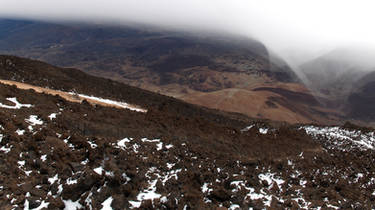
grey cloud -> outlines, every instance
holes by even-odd
[[[328,1],[320,0],[311,1],[301,0],[221,0],[93,0],[0,0],[0,16],[28,18],[47,20],[55,20],[84,21],[122,24],[135,23],[140,23],[181,30],[195,30],[220,31],[254,37],[266,44],[271,49],[296,65],[304,61],[340,46],[358,44],[371,48],[375,46],[375,30],[372,23],[375,18],[375,14],[371,10],[375,7],[375,2],[370,0],[355,1],[351,0],[332,0]]]

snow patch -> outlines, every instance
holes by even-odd
[[[30,104],[23,104],[19,103],[15,97],[11,97],[13,98],[5,98],[9,101],[15,104],[14,106],[5,105],[1,103],[0,104],[0,108],[13,109],[20,109],[24,107],[26,108],[30,108],[34,106]]]
[[[67,185],[77,184],[78,183],[76,178],[74,181],[71,177],[67,179],[66,182]]]
[[[39,117],[35,115],[30,115],[28,119],[25,119],[26,122],[33,126],[38,125],[42,125],[43,123],[43,121],[37,118]]]
[[[201,186],[202,193],[211,193],[209,192],[214,191],[208,187],[209,183],[204,183],[202,187]]]
[[[241,130],[241,132],[245,132],[248,131],[256,125],[250,125],[246,127]]]
[[[57,173],[54,177],[50,178],[48,178],[48,182],[49,181],[51,185],[55,183],[58,179],[58,175]]]
[[[267,134],[269,129],[267,128],[259,128],[259,133],[263,134]]]
[[[48,117],[51,121],[56,118],[57,114],[58,113],[51,113]]]
[[[158,151],[162,150],[163,146],[163,143],[161,142],[157,144],[156,143],[157,148],[157,152]]]
[[[117,148],[119,148],[123,149],[123,150],[127,148],[125,143],[129,143],[134,139],[130,138],[125,138],[123,139],[118,141],[117,144]]]
[[[103,170],[102,166],[100,166],[98,167],[94,169],[93,168],[94,172],[95,172],[100,175],[102,175],[103,171]]]
[[[25,131],[25,130],[18,129],[17,128],[16,133],[21,136],[22,135],[24,135]]]
[[[78,95],[78,96],[83,98],[92,100],[97,101],[101,103],[105,103],[105,104],[117,106],[122,108],[131,110],[132,111],[140,112],[144,113],[148,111],[146,110],[141,108],[137,108],[129,104],[124,102],[120,102],[108,99],[104,99],[99,97],[90,96],[82,94],[72,93],[74,92],[69,92],[69,94],[74,95]]]
[[[113,198],[111,197],[107,198],[102,204],[102,206],[103,206],[101,210],[112,210],[111,204],[113,200]]]
[[[358,148],[364,150],[371,149],[371,150],[375,149],[375,137],[374,132],[369,132],[365,133],[361,131],[357,130],[350,130],[339,127],[338,126],[334,127],[325,127],[309,126],[305,126],[300,128],[305,130],[307,134],[317,139],[321,137],[327,139],[331,145],[328,146],[331,148],[338,149],[344,151],[348,149],[354,148]]]
[[[64,210],[72,210],[81,209],[82,207],[82,206],[79,202],[79,200],[78,200],[74,202],[71,200],[62,200],[65,206]]]
[[[41,159],[43,162],[47,160],[47,155],[43,155],[42,154]]]
[[[34,210],[41,210],[45,208],[46,209],[48,209],[49,202],[42,201],[42,202],[38,207],[33,209]]]
[[[169,144],[165,146],[166,149],[170,149],[174,147],[172,144]]]
[[[98,145],[90,141],[87,141],[90,145],[91,148],[94,149],[98,147]]]

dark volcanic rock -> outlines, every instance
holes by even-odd
[[[259,121],[255,122],[245,117],[228,113],[218,112],[187,104],[180,101],[103,79],[91,77],[75,70],[58,69],[36,61],[4,56],[0,60],[10,59],[15,66],[0,67],[0,76],[18,75],[17,81],[23,80],[38,86],[46,86],[69,91],[74,86],[77,92],[125,102],[129,101],[148,109],[147,113],[102,106],[69,102],[58,96],[49,95],[29,90],[22,90],[6,85],[0,85],[0,104],[14,107],[13,97],[21,104],[30,104],[34,106],[12,109],[0,105],[0,209],[44,206],[48,209],[62,209],[68,205],[89,209],[99,209],[110,206],[114,209],[145,208],[152,209],[190,209],[250,208],[301,209],[337,207],[368,209],[374,208],[375,168],[373,163],[375,143],[373,130],[360,128],[348,124],[344,127],[297,126]],[[53,112],[57,118],[49,118]],[[76,75],[80,82],[72,79]]]

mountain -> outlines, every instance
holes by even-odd
[[[372,161],[375,157],[374,129],[348,125],[329,127],[314,125],[291,125],[284,123],[254,120],[242,115],[213,110],[189,104],[179,100],[109,80],[88,75],[76,69],[57,67],[38,61],[11,56],[0,56],[0,190],[0,208],[5,209],[122,209],[139,208],[166,209],[271,208],[275,209],[296,208],[360,208],[365,209],[374,208],[375,186],[373,179],[375,167]]]
[[[356,82],[348,98],[348,105],[347,110],[352,118],[359,120],[363,120],[368,122],[372,122],[375,118],[375,114],[373,110],[375,103],[375,71],[371,71],[373,72],[368,73]]]
[[[185,33],[145,27],[133,27],[63,23],[48,23],[33,21],[11,20],[0,20],[0,53],[16,55],[41,60],[59,66],[83,69],[88,74],[107,78],[144,89],[181,99],[187,102],[225,111],[241,113],[254,118],[266,118],[294,123],[304,122],[335,123],[343,119],[343,113],[324,107],[321,103],[322,99],[317,98],[301,82],[285,61],[267,49],[261,42],[250,38],[221,34]]]
[[[375,52],[374,50],[365,50],[352,47],[347,48],[338,48],[303,64],[300,67],[302,73],[305,77],[307,81],[306,82],[316,93],[324,97],[329,98],[334,101],[336,106],[345,106],[347,102],[347,98],[350,93],[359,80],[368,73],[371,69],[375,67],[375,62],[373,62],[373,56]]]
[[[328,107],[335,108],[345,115],[347,120],[352,120],[365,125],[373,125],[374,120],[374,116],[372,108],[374,104],[373,84],[375,80],[374,72],[375,64],[373,57],[375,51],[371,49],[353,47],[336,49],[328,53],[310,61],[300,66],[301,72],[306,79],[306,83],[314,93],[314,94],[325,100],[319,101]]]

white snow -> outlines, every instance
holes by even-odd
[[[30,126],[28,126],[28,128],[31,132],[33,130],[32,126],[38,125],[42,125],[43,123],[43,121],[37,118],[39,117],[35,115],[30,115],[28,119],[25,119],[26,122],[30,124]]]
[[[175,165],[175,163],[167,163],[167,168],[170,169],[174,167]]]
[[[146,110],[141,108],[137,108],[124,102],[120,102],[108,99],[99,98],[99,97],[90,96],[82,94],[78,94],[78,96],[84,98],[96,101],[107,104],[112,105],[118,106],[122,108],[127,109],[138,112],[142,112],[144,113],[148,111]],[[68,93],[72,95],[77,95],[76,93],[70,92]]]
[[[362,150],[375,149],[375,137],[374,132],[365,133],[361,131],[353,131],[335,126],[337,127],[325,127],[309,126],[305,126],[300,128],[305,130],[307,134],[312,136],[315,138],[323,137],[329,140],[332,145],[331,147],[345,151],[348,148],[344,146],[350,146],[349,150],[353,146]]]
[[[288,160],[288,165],[291,166],[293,165],[293,162],[290,160]]]
[[[141,202],[139,201],[129,201],[129,204],[132,206],[129,208],[140,208],[141,204]]]
[[[30,171],[25,171],[23,172],[27,175],[25,176],[30,176],[30,175],[32,172],[32,170],[28,170]]]
[[[102,206],[103,206],[101,210],[112,210],[111,204],[113,200],[113,198],[111,197],[107,198],[102,204]]]
[[[90,190],[90,192],[86,199],[85,200],[86,205],[89,206],[89,209],[92,210],[92,201],[91,196],[92,198],[92,193]]]
[[[58,179],[58,175],[57,173],[54,177],[50,178],[48,178],[48,182],[49,181],[51,185],[55,183],[53,182],[56,182]]]
[[[232,210],[241,209],[239,205],[237,204],[232,204],[228,209],[228,210]]]
[[[62,184],[61,183],[58,187],[58,189],[57,194],[61,194],[63,190]]]
[[[39,117],[35,115],[30,115],[28,119],[26,119],[24,120],[32,125],[32,126],[37,125],[42,125],[43,123],[43,121],[37,118]]]
[[[129,143],[134,139],[130,138],[131,139],[127,138],[125,138],[123,139],[118,141],[117,143],[117,147],[122,149],[126,149],[127,148],[125,143]]]
[[[77,184],[78,183],[76,178],[74,181],[71,177],[67,179],[66,182],[67,185]]]
[[[266,173],[264,174],[259,174],[258,177],[259,179],[263,181],[263,180],[267,182],[269,186],[269,189],[272,188],[274,182],[275,183],[277,184],[279,189],[282,190],[282,186],[281,186],[284,182],[285,181],[281,179],[276,177],[274,173]]]
[[[126,182],[129,182],[131,180],[130,177],[128,177],[126,173],[123,173],[122,176],[123,179],[126,179]]]
[[[25,199],[24,206],[24,210],[29,210],[30,208],[29,207],[29,203],[28,199]]]
[[[142,142],[146,142],[155,143],[160,142],[160,139],[156,139],[150,140],[146,138],[142,138],[141,140]]]
[[[259,128],[259,133],[263,134],[267,134],[268,132],[268,128]]]
[[[74,202],[71,200],[62,200],[65,205],[65,206],[64,210],[72,210],[81,209],[82,207],[82,206],[79,202],[79,200],[78,200]]]
[[[248,131],[256,125],[250,125],[245,128],[241,130],[241,132],[245,132]]]
[[[337,209],[341,209],[339,207],[329,204],[327,204],[327,207],[330,208]]]
[[[163,147],[163,143],[161,142],[157,144],[156,143],[157,149],[157,151],[161,150]]]
[[[169,144],[165,146],[167,148],[165,149],[170,149],[174,147],[172,144]]]
[[[208,187],[209,184],[208,183],[204,183],[202,187],[201,186],[202,193],[209,193],[213,190]]]
[[[111,171],[105,171],[105,175],[107,176],[114,177],[114,173]]]
[[[63,142],[67,144],[69,148],[71,148],[73,151],[75,148],[73,144],[69,142],[69,140],[71,137],[70,135],[69,137],[63,140]]]
[[[19,103],[15,97],[11,98],[5,98],[9,101],[10,101],[16,105],[13,106],[5,105],[1,103],[0,104],[0,108],[15,109],[19,109],[23,107],[30,108],[34,106],[30,104],[23,104]]]
[[[150,185],[149,187],[142,192],[137,195],[137,199],[138,201],[147,200],[152,200],[160,198],[161,196],[160,194],[156,193],[156,184],[158,180],[156,180],[158,179],[154,180],[149,183]]]
[[[141,147],[137,144],[134,144],[132,148],[133,148],[134,153],[138,153],[138,149]]]
[[[182,171],[181,169],[176,169],[178,170],[172,170],[167,172],[166,175],[162,175],[156,174],[158,177],[159,178],[160,178],[163,185],[164,186],[168,180],[172,178],[173,177],[176,179],[174,180],[178,180],[178,173]]]
[[[41,159],[43,162],[47,160],[47,155],[43,155],[42,154]]]
[[[6,154],[10,152],[11,150],[12,145],[9,147],[2,146],[0,149],[0,151],[5,153]]]
[[[48,117],[51,121],[56,118],[57,114],[58,113],[51,113]]]
[[[26,130],[17,129],[16,132],[18,135],[24,135],[25,131]]]
[[[160,198],[160,202],[162,203],[166,203],[168,200],[169,199],[165,196],[164,196]]]
[[[89,161],[90,160],[86,159],[82,161],[81,162],[82,165],[86,165]]]
[[[145,175],[146,177],[150,179],[152,174],[156,175],[157,177],[156,179],[149,181],[148,182],[149,186],[145,189],[140,192],[137,196],[137,201],[129,201],[129,202],[132,207],[130,208],[139,208],[143,200],[150,200],[159,199],[161,196],[161,194],[156,193],[157,188],[156,187],[156,183],[158,182],[158,178],[163,178],[162,183],[163,181],[163,185],[170,177],[175,176],[177,177],[177,173],[181,171],[181,170],[172,171],[171,174],[168,174],[164,177],[163,177],[158,174],[154,174],[158,171],[155,167],[151,167],[147,172]]]
[[[86,141],[91,145],[89,146],[93,149],[95,149],[98,145],[90,141]]]
[[[19,166],[19,167],[23,167],[25,164],[25,160],[21,161],[19,161],[17,162]]]
[[[40,210],[44,208],[48,209],[48,207],[49,203],[44,201],[41,201],[43,202],[39,205],[41,206],[37,206],[39,207],[32,209],[35,210]]]
[[[100,166],[98,167],[94,169],[93,169],[97,174],[102,175],[103,171],[103,170],[102,166]]]

